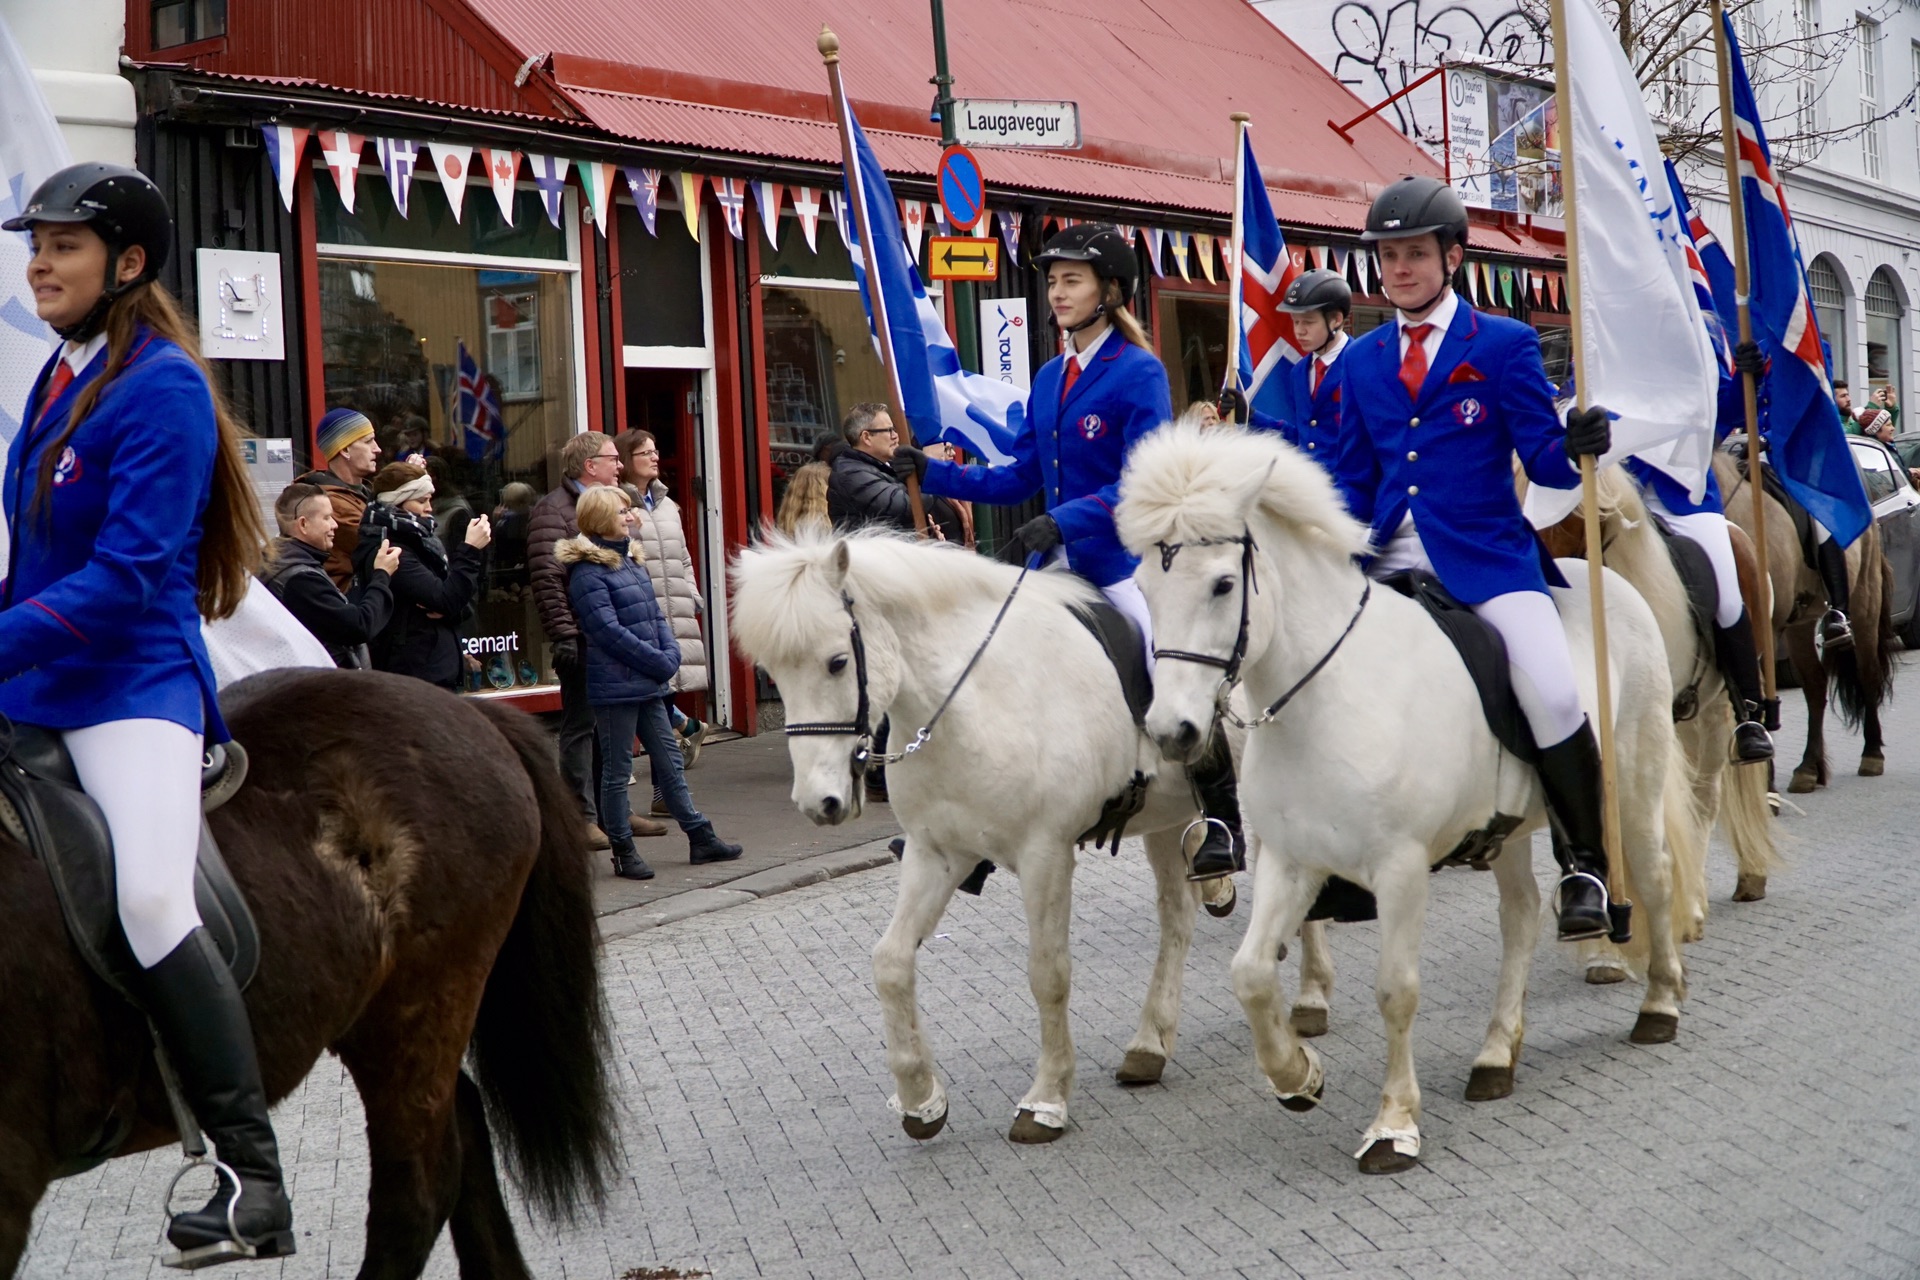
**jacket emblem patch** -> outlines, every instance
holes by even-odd
[[[1088,414],[1079,420],[1078,429],[1083,438],[1090,441],[1098,439],[1106,433],[1107,425],[1102,417],[1096,414]]]
[[[1487,381],[1484,375],[1469,363],[1462,363],[1453,371],[1448,380],[1449,384],[1461,384],[1481,382]]]
[[[1454,408],[1455,417],[1463,426],[1473,426],[1478,420],[1484,416],[1485,410],[1481,402],[1474,398],[1469,397],[1459,402]]]
[[[81,477],[83,469],[79,457],[72,446],[67,446],[62,453],[53,473],[52,483],[56,486],[62,486],[77,481]]]

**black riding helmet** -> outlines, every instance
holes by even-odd
[[[1450,184],[1429,176],[1406,176],[1389,185],[1376,196],[1369,210],[1362,239],[1371,242],[1412,237],[1432,233],[1437,234],[1442,254],[1452,244],[1467,245],[1468,217],[1465,205]]]
[[[1333,311],[1350,318],[1352,307],[1352,291],[1340,273],[1329,269],[1319,268],[1303,273],[1289,287],[1282,301],[1282,310],[1292,314]]]
[[[1089,263],[1101,279],[1118,281],[1123,304],[1131,302],[1137,284],[1137,262],[1131,243],[1111,224],[1083,223],[1063,230],[1050,239],[1034,261],[1043,274],[1052,261]]]
[[[86,223],[103,239],[109,251],[105,288],[99,302],[78,322],[55,330],[68,341],[86,341],[98,332],[113,301],[137,285],[156,278],[170,255],[174,226],[166,200],[152,181],[138,170],[95,161],[72,165],[52,175],[37,188],[24,211],[0,225],[7,231],[25,231],[40,223]],[[123,252],[138,244],[146,254],[145,267],[138,278],[123,283],[115,280],[115,269]]]

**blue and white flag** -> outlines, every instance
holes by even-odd
[[[1013,461],[1010,450],[1024,423],[1025,393],[1009,384],[965,370],[909,256],[894,197],[880,165],[849,105],[846,129],[856,153],[845,167],[845,207],[840,217],[877,345],[881,325],[890,336],[898,382],[896,393],[917,441],[944,440],[998,465]],[[876,244],[870,256],[859,242],[860,210]]]
[[[1704,494],[1714,443],[1718,374],[1687,264],[1681,214],[1664,175],[1664,161],[1637,82],[1613,31],[1592,0],[1567,0],[1564,57],[1572,90],[1571,121],[1563,113],[1561,146],[1574,149],[1579,238],[1577,262],[1585,347],[1581,369],[1589,402],[1611,410],[1613,446],[1601,464],[1636,456],[1687,488],[1696,501]],[[1532,486],[1525,504],[1536,528],[1554,524],[1578,506],[1581,491]]]
[[[12,39],[4,19],[0,17],[0,221],[19,213],[40,183],[71,162],[65,141],[25,58]],[[0,232],[0,453],[18,432],[33,383],[51,353],[52,333],[37,316],[34,297],[26,282],[26,269],[31,256],[27,234]],[[4,553],[4,521],[0,521],[0,554]]]
[[[527,158],[537,189],[550,222],[555,228],[560,226],[568,172],[573,162],[557,156],[528,153]]]
[[[407,138],[376,138],[376,151],[379,163],[388,183],[396,209],[404,219],[409,216],[410,189],[418,159],[418,144]]]
[[[457,339],[457,377],[455,419],[462,428],[467,457],[475,461],[487,461],[499,457],[505,442],[504,420],[494,381],[483,374],[463,339]]]
[[[1850,545],[1872,523],[1872,513],[1834,401],[1826,355],[1810,299],[1802,258],[1782,185],[1772,169],[1771,156],[1731,21],[1725,21],[1723,36],[1728,42],[1742,199],[1746,217],[1752,330],[1769,359],[1763,394],[1767,406],[1763,427],[1771,465],[1789,492],[1843,546]]]
[[[1670,158],[1666,163],[1667,179],[1675,204],[1681,215],[1680,226],[1690,276],[1699,308],[1720,368],[1731,373],[1731,342],[1718,313],[1710,275],[1701,252],[1698,228],[1704,231],[1704,224],[1694,212]],[[1707,240],[1712,241],[1711,232],[1706,232]]]

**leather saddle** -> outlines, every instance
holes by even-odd
[[[1153,685],[1145,663],[1144,641],[1137,624],[1102,597],[1094,602],[1074,606],[1074,615],[1100,643],[1119,678],[1126,702],[1137,726],[1144,727],[1145,718],[1153,699]]]
[[[37,726],[8,724],[0,717],[0,827],[13,835],[48,869],[72,940],[91,969],[119,994],[129,997],[139,967],[124,937],[117,913],[112,841],[104,816],[95,801],[84,792],[60,734]],[[242,989],[256,973],[259,957],[258,933],[251,912],[224,862],[204,815],[224,804],[245,783],[246,755],[236,742],[210,748],[203,760],[201,830],[195,878],[196,903],[203,923]]]
[[[1777,501],[1786,511],[1791,519],[1806,567],[1818,573],[1819,569],[1816,536],[1811,516],[1786,488],[1771,465],[1763,461],[1761,473],[1763,491]],[[1750,481],[1750,471],[1744,439],[1733,439],[1722,448],[1734,459],[1739,476]]]
[[[1439,628],[1455,646],[1476,687],[1489,726],[1498,741],[1515,756],[1530,764],[1537,762],[1540,752],[1513,690],[1506,648],[1500,634],[1449,593],[1436,577],[1423,571],[1406,570],[1383,577],[1381,582],[1422,605]]]

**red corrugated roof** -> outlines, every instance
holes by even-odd
[[[1326,126],[1364,110],[1356,98],[1242,0],[967,0],[947,7],[949,62],[961,97],[1078,100],[1086,148],[1080,153],[980,151],[990,185],[1225,214],[1230,206],[1231,111],[1248,111],[1281,219],[1331,227],[1357,227],[1369,190],[1408,172],[1438,173],[1437,166],[1397,130],[1375,117],[1356,128],[1350,145]],[[927,121],[934,54],[925,0],[833,0],[801,7],[784,0],[735,0],[724,7],[658,0],[465,0],[490,26],[529,55],[551,55],[553,77],[595,123],[622,136],[803,160],[833,161],[839,151],[825,106],[826,76],[815,43],[823,19],[840,37],[846,85],[888,169],[929,174],[938,153],[937,128]]]

